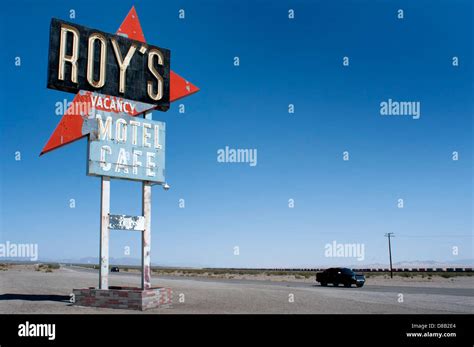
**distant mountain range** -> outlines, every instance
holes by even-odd
[[[457,260],[444,261],[424,260],[402,261],[393,263],[393,268],[436,268],[459,267],[474,267],[474,259],[461,259]],[[41,259],[31,263],[44,262],[56,262],[63,263],[86,264],[99,264],[98,257],[83,257],[83,258],[57,259]],[[108,260],[110,265],[131,266],[141,266],[141,260],[137,258],[127,257],[116,258],[112,257]],[[370,263],[372,264],[359,263],[355,264],[347,264],[341,265],[333,264],[333,266],[346,266],[352,268],[389,268],[389,263]],[[152,266],[183,268],[202,268],[206,267],[213,268],[218,268],[219,266],[212,265],[190,266],[184,263],[178,264],[174,263],[170,264],[159,263],[161,264],[152,263]],[[329,267],[326,265],[311,264],[313,265],[297,266],[275,266],[271,268],[312,268]],[[24,259],[14,258],[0,258],[0,261],[24,261]],[[248,266],[244,266],[244,268],[262,268],[259,266],[252,267]]]
[[[461,260],[449,261],[444,261],[422,260],[406,261],[394,262],[393,265],[394,268],[436,268],[459,267],[472,267],[474,264],[474,259],[459,259]],[[354,264],[350,266],[353,268],[388,268],[390,264],[384,263],[385,264],[375,263],[373,264]]]

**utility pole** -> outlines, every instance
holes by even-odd
[[[387,233],[386,232],[385,237],[388,237],[389,252],[390,266],[390,273],[392,280],[393,278],[393,273],[392,262],[391,245],[391,237],[394,237],[394,233]]]

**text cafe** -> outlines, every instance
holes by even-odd
[[[88,174],[136,180],[142,180],[160,183],[164,183],[165,157],[165,123],[148,119],[112,114],[108,115],[96,114],[93,120],[91,135],[89,141]]]

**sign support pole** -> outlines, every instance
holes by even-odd
[[[100,239],[100,256],[99,285],[99,289],[104,290],[108,290],[109,259],[109,225],[110,203],[110,177],[102,176],[101,181],[101,202]]]
[[[142,211],[145,221],[145,225],[144,229],[142,233],[142,271],[141,286],[142,290],[151,288],[151,259],[150,254],[151,232],[151,184],[148,182],[142,182]]]
[[[150,254],[151,238],[151,188],[152,186],[150,182],[144,181],[142,184],[142,214],[145,220],[144,229],[142,233],[142,267],[141,286],[142,290],[151,288],[151,258]],[[145,119],[152,119],[152,115],[151,112],[146,112],[144,116]]]

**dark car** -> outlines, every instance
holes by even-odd
[[[119,267],[115,266],[110,268],[112,269],[109,271],[114,272],[119,272]]]
[[[351,287],[353,283],[358,287],[362,287],[365,282],[365,276],[361,274],[357,274],[349,268],[330,268],[316,274],[316,281],[320,283],[322,286],[326,286],[329,282],[335,286],[342,284],[346,287]]]

